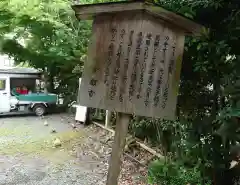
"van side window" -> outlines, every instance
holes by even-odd
[[[2,79],[0,79],[0,91],[5,90],[6,86],[6,80]]]

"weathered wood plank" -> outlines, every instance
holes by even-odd
[[[173,27],[166,24],[159,24],[159,21],[143,12],[136,13],[125,13],[125,17],[121,14],[97,16],[94,21],[92,42],[89,48],[88,60],[85,64],[83,78],[80,90],[80,103],[84,106],[104,109],[117,112],[132,113],[143,116],[171,119],[175,119],[176,98],[179,82],[179,72],[181,67],[181,63],[184,41],[184,35]]]
[[[136,142],[139,146],[147,151],[160,159],[165,159],[165,156],[164,156],[148,146],[143,143],[142,143],[138,141],[136,141]],[[93,122],[93,124],[97,125],[98,127],[102,127],[101,128],[110,132],[114,135],[115,135],[115,131],[109,128],[107,128],[104,126],[96,122]]]
[[[109,167],[106,185],[117,185],[118,183],[118,178],[120,173],[121,165],[121,161],[124,150],[126,139],[127,134],[128,130],[129,120],[130,122],[130,116],[126,114],[122,113],[118,113],[118,116],[116,126],[114,141],[112,149],[112,152]]]

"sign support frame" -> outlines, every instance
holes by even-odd
[[[128,128],[131,116],[129,115],[131,114],[121,113],[117,113],[116,130],[115,129],[114,143],[113,143],[111,156],[109,164],[108,172],[107,181],[106,185],[118,185],[118,180],[121,169],[121,164],[122,160],[121,159],[123,155],[126,141],[126,137],[128,132]]]

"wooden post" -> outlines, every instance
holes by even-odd
[[[130,119],[130,115],[128,114],[122,113],[118,113],[117,118],[115,134],[114,141],[112,148],[112,152],[111,156],[110,161],[108,172],[107,181],[106,185],[117,185],[118,183],[118,178],[120,173],[121,165],[121,160],[124,150],[126,138],[128,130],[128,127]]]
[[[105,126],[107,129],[110,125],[111,123],[111,118],[112,112],[108,110],[106,110],[105,124]]]
[[[91,123],[91,118],[90,109],[88,106],[86,114],[86,119],[84,123],[84,125],[90,125]]]

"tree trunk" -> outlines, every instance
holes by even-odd
[[[49,92],[53,93],[54,91],[54,76],[50,73],[48,80],[48,89],[47,87],[48,92]]]
[[[212,110],[213,115],[216,116],[218,111],[219,111],[219,102],[220,88],[220,84],[219,79],[216,79],[213,84],[213,92],[214,98],[213,100],[214,102]]]

